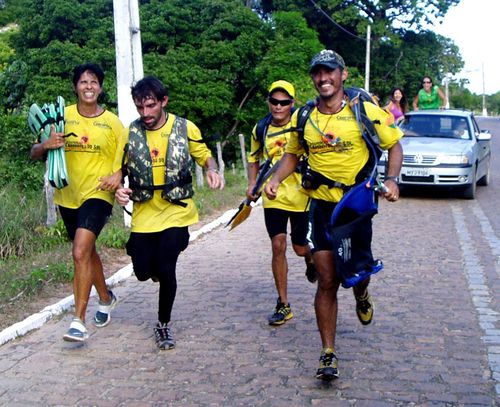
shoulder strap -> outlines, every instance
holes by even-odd
[[[368,144],[372,147],[379,157],[381,153],[380,144],[380,139],[375,127],[375,123],[367,116],[364,104],[366,102],[375,103],[369,93],[361,88],[351,87],[343,90],[348,97],[350,106],[354,113],[363,137]]]
[[[256,138],[260,143],[260,149],[253,153],[254,156],[264,150],[265,146],[265,139],[268,134],[268,129],[272,121],[272,115],[273,114],[269,113],[259,120],[256,126],[255,132],[256,134]],[[268,135],[271,136],[275,136],[295,130],[295,128],[288,128]],[[291,115],[295,112],[296,108],[294,106],[291,111]]]
[[[366,102],[375,103],[369,93],[363,89],[359,88],[348,88],[343,90],[347,95],[349,100],[349,104],[355,115],[356,121],[361,132],[362,136],[366,143],[370,154],[370,158],[362,170],[358,174],[356,178],[357,182],[362,180],[367,177],[372,178],[376,176],[378,160],[382,153],[382,149],[380,147],[380,139],[376,130],[374,122],[367,116],[364,104]]]
[[[312,111],[316,105],[316,100],[308,100],[305,105],[299,108],[297,120],[297,125],[295,130],[297,131],[300,144],[302,145],[307,155],[309,151],[307,143],[304,137],[304,131],[305,125]]]
[[[270,112],[268,114],[259,120],[256,126],[256,136],[257,140],[261,143],[261,146],[263,146],[265,142],[265,138],[267,133],[268,128],[272,120],[272,116]]]

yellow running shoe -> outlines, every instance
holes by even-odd
[[[275,311],[268,319],[270,325],[276,326],[281,325],[293,317],[293,313],[291,309],[290,304],[286,304],[282,303],[280,298],[279,298],[276,306]]]
[[[370,324],[372,320],[374,311],[374,305],[370,295],[367,290],[366,290],[364,295],[359,297],[355,296],[356,304],[356,313],[362,325],[366,325]]]
[[[316,374],[316,378],[326,381],[330,381],[339,377],[338,364],[338,360],[333,348],[323,348],[319,361],[319,367]]]

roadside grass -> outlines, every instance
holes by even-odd
[[[73,263],[71,257],[71,243],[67,238],[65,229],[61,219],[52,227],[45,226],[46,210],[45,199],[42,191],[26,193],[12,185],[8,187],[0,191],[0,276],[0,313],[7,312],[15,307],[22,307],[23,303],[37,301],[53,292],[58,288],[71,282],[73,277]],[[211,190],[207,187],[195,188],[194,198],[202,222],[230,208],[236,208],[243,199],[247,183],[242,168],[234,172],[230,171],[226,172],[226,187],[222,190]],[[125,254],[124,248],[131,230],[124,226],[122,209],[115,204],[113,214],[97,241],[98,251],[104,248],[114,250],[120,254]]]

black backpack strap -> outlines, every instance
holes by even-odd
[[[126,162],[126,158],[128,151],[129,147],[129,143],[127,142],[124,147],[123,152],[121,163],[121,169],[122,175],[121,182],[123,186],[125,182],[125,178],[128,174],[127,166]]]
[[[305,151],[307,156],[309,152],[308,146],[304,136],[304,131],[306,123],[312,111],[317,104],[316,100],[308,100],[305,105],[299,108],[297,119],[297,127],[293,130],[297,131],[300,144],[301,144]]]
[[[374,103],[374,102],[371,96],[366,90],[359,88],[352,87],[344,89],[344,91],[348,97],[350,106],[354,114],[363,138],[367,145],[370,155],[369,160],[356,177],[356,182],[359,182],[370,176],[374,176],[376,172],[378,160],[382,153],[382,149],[380,147],[380,139],[375,127],[375,122],[370,119],[366,113],[364,102]]]
[[[365,141],[371,145],[377,153],[379,158],[381,152],[380,145],[380,139],[375,128],[375,122],[370,119],[366,113],[364,102],[374,103],[374,102],[370,94],[365,90],[361,88],[352,87],[344,89],[345,94],[348,96],[350,106],[354,113]]]
[[[264,150],[265,146],[265,140],[267,136],[275,136],[289,132],[294,131],[296,128],[290,128],[278,131],[278,132],[268,134],[268,129],[272,121],[272,115],[273,114],[269,113],[257,122],[255,130],[256,140],[260,142],[260,148],[251,155],[255,155],[259,154]],[[291,112],[292,114],[297,108],[293,107]]]
[[[263,151],[265,144],[265,136],[266,138],[268,128],[272,120],[272,116],[270,112],[268,114],[259,120],[256,126],[255,132],[256,138],[256,140],[260,142],[260,148],[255,152],[251,155],[256,155],[261,153]]]

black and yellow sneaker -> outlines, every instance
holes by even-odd
[[[356,304],[356,313],[362,325],[366,325],[370,324],[372,320],[374,311],[374,305],[370,295],[369,295],[368,291],[365,291],[364,295],[359,297],[355,296]]]
[[[293,317],[293,313],[291,309],[290,304],[285,305],[284,303],[280,302],[280,298],[278,298],[277,304],[274,312],[268,319],[270,325],[276,326],[281,325]]]
[[[339,377],[338,365],[338,361],[337,357],[334,352],[333,348],[323,348],[319,361],[319,367],[316,374],[316,378],[326,381],[330,381]]]

